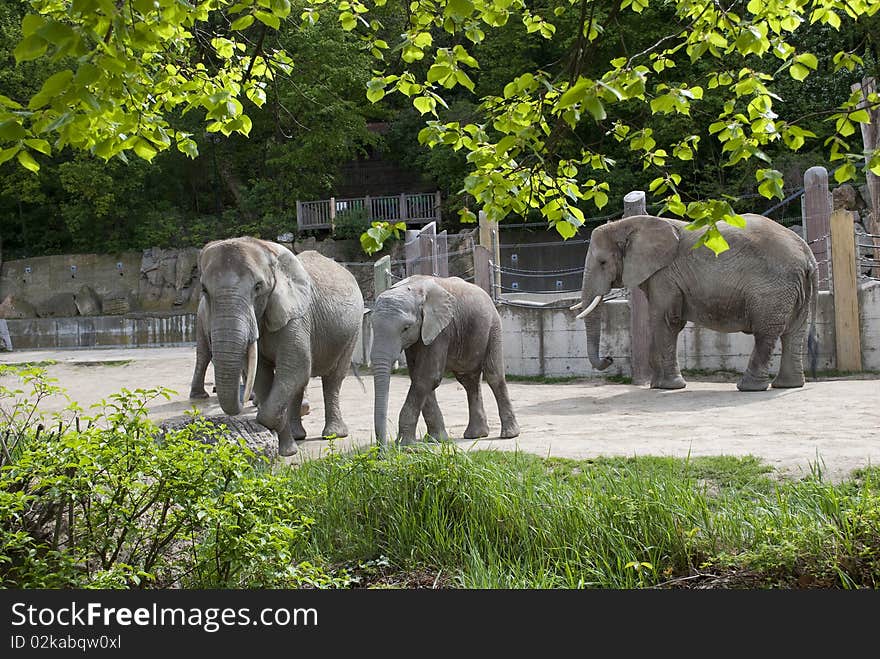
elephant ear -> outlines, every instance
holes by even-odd
[[[312,294],[311,278],[297,257],[288,248],[283,248],[276,251],[271,250],[275,257],[272,264],[275,277],[274,287],[269,295],[265,314],[267,330],[271,332],[276,332],[293,319],[302,317],[306,312],[311,300]]]
[[[624,286],[630,289],[636,288],[649,277],[672,262],[677,254],[679,238],[674,226],[662,218],[650,216],[638,216],[624,221],[628,230],[623,244],[623,266],[622,281]]]
[[[453,316],[453,296],[434,281],[426,282],[425,291],[425,298],[422,309],[423,320],[422,318],[421,337],[424,345],[430,345],[452,320]]]

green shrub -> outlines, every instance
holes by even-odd
[[[93,416],[54,415],[51,428],[39,414],[38,406],[47,396],[63,394],[39,368],[16,372],[31,391],[0,387],[0,406],[6,425],[0,481],[0,587],[29,588],[100,587],[262,588],[345,585],[345,577],[335,577],[309,562],[297,562],[292,547],[308,535],[312,521],[298,511],[298,497],[289,489],[290,480],[267,468],[265,461],[244,446],[213,435],[219,431],[195,417],[190,427],[160,435],[145,413],[150,400],[170,396],[167,388],[124,390],[101,403]],[[74,404],[66,411],[81,412]]]

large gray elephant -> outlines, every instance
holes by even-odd
[[[196,346],[196,358],[189,396],[190,399],[209,399],[209,394],[205,388],[205,381],[207,368],[212,359],[209,329],[210,331],[210,321],[208,307],[205,296],[201,294],[197,310],[195,324]],[[309,414],[310,407],[306,389],[301,406],[300,417]],[[247,382],[247,371],[245,366],[242,373],[242,381]]]
[[[451,371],[467,392],[469,419],[464,438],[488,437],[489,429],[481,395],[481,378],[483,374],[495,396],[501,421],[501,438],[513,438],[520,432],[507,390],[503,359],[501,319],[490,297],[480,288],[457,277],[447,278],[413,275],[378,295],[371,316],[373,335],[371,358],[374,380],[374,423],[376,439],[383,445],[388,441],[387,425],[388,399],[391,367],[404,349],[411,385],[399,414],[398,437],[402,444],[414,443],[417,423],[420,413],[424,415],[428,434],[439,441],[448,439],[442,414],[434,394],[445,372]]]
[[[581,302],[572,309],[581,308],[578,318],[585,318],[589,359],[594,369],[605,370],[613,359],[599,356],[601,300],[614,287],[640,288],[648,299],[651,340],[649,352],[653,388],[678,389],[686,386],[677,362],[677,339],[687,320],[721,333],[742,332],[754,335],[755,342],[749,363],[737,386],[742,391],[762,391],[768,387],[770,359],[777,340],[781,337],[782,351],[779,371],[772,383],[774,387],[800,387],[804,385],[803,351],[808,322],[812,312],[814,324],[818,290],[816,261],[808,245],[798,235],[767,217],[744,213],[745,228],[737,228],[722,222],[717,226],[731,248],[717,256],[707,248],[693,249],[700,232],[685,230],[687,222],[645,215],[629,217],[594,228],[585,261]]]
[[[280,456],[297,453],[296,441],[306,437],[300,414],[303,395],[310,377],[321,376],[325,410],[324,437],[345,437],[349,433],[339,407],[339,391],[350,366],[363,314],[363,299],[356,278],[344,267],[314,251],[307,251],[297,255],[278,243],[246,237],[208,242],[200,256],[201,281],[206,310],[206,324],[218,398],[223,411],[230,415],[237,415],[253,389],[258,408],[256,421],[278,433]],[[245,374],[245,395],[240,395],[239,385],[243,369]]]

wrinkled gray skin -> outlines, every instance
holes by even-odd
[[[207,309],[206,324],[218,398],[223,411],[230,415],[240,414],[242,406],[239,384],[243,369],[253,382],[254,397],[258,405],[257,422],[277,432],[279,439],[279,454],[285,456],[297,453],[296,441],[306,437],[300,413],[303,396],[310,377],[321,376],[325,408],[325,423],[322,436],[346,437],[348,432],[339,407],[339,391],[350,365],[363,313],[363,300],[357,281],[344,267],[314,251],[306,251],[297,256],[281,244],[247,237],[209,242],[200,255],[202,292]],[[248,357],[257,346],[255,364]]]
[[[195,332],[196,336],[196,361],[189,395],[189,399],[208,399],[209,395],[205,388],[205,380],[207,367],[212,358],[210,337],[206,329],[210,327],[210,320],[208,314],[208,307],[203,294],[200,298],[196,316]],[[310,413],[310,407],[306,389],[301,407],[301,417]],[[247,380],[246,368],[242,374],[242,381]]]
[[[507,391],[503,359],[501,319],[490,297],[480,288],[457,277],[444,278],[416,275],[403,280],[377,297],[371,316],[373,335],[371,358],[374,381],[374,424],[376,437],[383,446],[388,440],[387,421],[390,368],[404,349],[411,383],[399,415],[398,438],[403,445],[415,442],[416,425],[420,414],[424,414],[428,435],[443,442],[448,439],[442,414],[434,393],[446,371],[451,371],[467,392],[469,419],[464,438],[488,437],[489,429],[481,395],[481,374],[485,377],[496,399],[501,421],[501,438],[513,438],[520,432]]]
[[[763,216],[745,213],[746,227],[741,229],[719,222],[718,227],[731,248],[717,256],[707,248],[692,249],[701,232],[685,231],[686,222],[650,216],[633,216],[597,227],[592,233],[585,264],[580,308],[586,309],[596,297],[607,294],[612,287],[640,288],[648,299],[651,342],[649,353],[653,388],[678,389],[686,386],[678,365],[676,353],[678,335],[687,321],[720,332],[742,332],[754,335],[755,343],[748,365],[737,386],[742,391],[763,391],[769,386],[769,364],[776,341],[781,337],[782,351],[779,371],[772,383],[774,388],[799,387],[804,385],[803,349],[812,307],[814,317],[818,291],[816,261],[808,245],[792,231]],[[613,360],[599,356],[601,302],[585,319],[589,359],[594,369],[605,370]]]

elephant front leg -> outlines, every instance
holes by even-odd
[[[259,423],[277,432],[279,437],[279,454],[283,456],[293,455],[297,451],[295,440],[304,439],[306,435],[301,423],[297,425],[302,395],[308,380],[308,376],[301,376],[288,379],[281,377],[276,368],[276,373],[271,390],[265,400],[260,400],[256,420]],[[291,411],[289,418],[288,413],[289,405]]]
[[[449,437],[445,427],[444,419],[440,408],[436,399],[436,392],[432,390],[427,397],[424,405],[422,409],[422,414],[425,420],[427,428],[427,434],[434,439],[441,442],[449,441]]]
[[[207,399],[209,395],[205,388],[205,380],[207,368],[211,360],[211,353],[204,338],[200,337],[198,341],[196,353],[196,362],[190,388],[189,398],[194,399]]]
[[[651,321],[652,333],[649,357],[652,373],[651,387],[656,388],[673,390],[685,388],[686,382],[681,374],[677,358],[677,349],[678,335],[686,323],[676,318],[669,318],[665,311],[651,309]]]
[[[437,378],[436,382],[412,379],[410,387],[400,412],[398,422],[398,428],[400,443],[404,445],[416,443],[416,427],[420,415],[428,397],[439,384],[440,378]]]
[[[482,399],[480,381],[481,372],[456,374],[456,378],[466,390],[468,405],[468,425],[463,434],[464,439],[475,439],[488,436],[489,432],[488,424]]]

